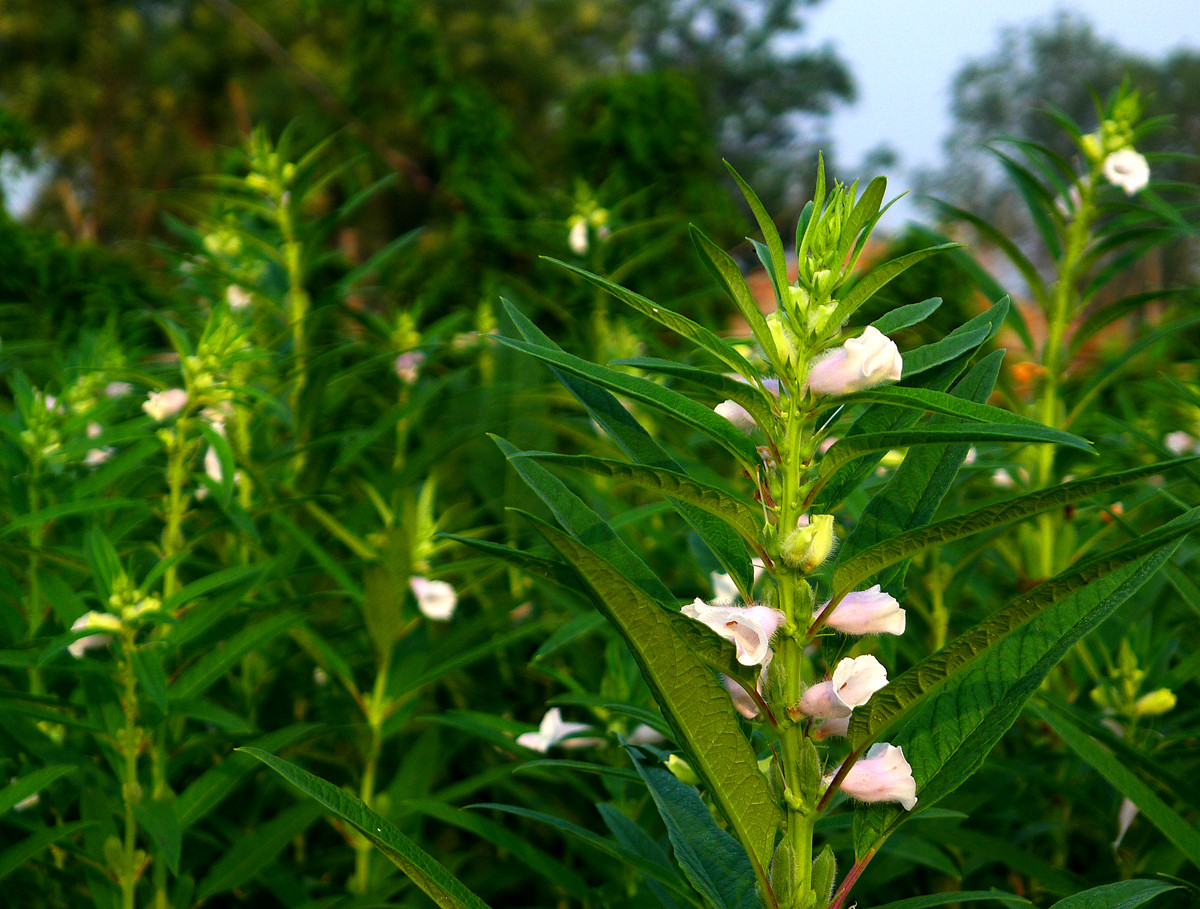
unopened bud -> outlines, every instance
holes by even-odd
[[[785,537],[781,549],[781,555],[788,564],[807,573],[820,566],[831,554],[835,539],[833,516],[828,514],[812,515],[806,526],[799,526]]]
[[[1135,702],[1134,709],[1138,717],[1162,715],[1172,710],[1176,706],[1177,698],[1172,691],[1166,688],[1162,688],[1142,696]]]
[[[677,754],[671,754],[666,762],[666,767],[669,772],[682,782],[694,786],[700,785],[701,781],[688,762],[682,758]]]

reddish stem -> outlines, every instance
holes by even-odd
[[[841,909],[851,889],[867,865],[876,854],[877,848],[871,848],[865,856],[852,867],[839,887],[828,909]]]

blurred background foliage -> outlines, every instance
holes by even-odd
[[[531,822],[461,808],[479,801],[525,804],[598,830],[597,801],[662,837],[644,790],[620,775],[626,760],[612,742],[588,754],[612,774],[522,765],[513,735],[534,728],[551,699],[601,732],[628,734],[657,714],[627,650],[581,599],[431,536],[434,530],[536,547],[506,506],[536,509],[485,433],[501,433],[520,448],[614,454],[612,446],[539,365],[485,342],[502,325],[497,298],[510,297],[564,348],[592,360],[687,353],[539,255],[579,264],[717,328],[730,310],[696,259],[685,225],[693,221],[751,271],[750,226],[719,159],[727,157],[756,188],[787,237],[823,149],[828,173],[852,178],[825,134],[830,114],[854,97],[852,73],[832,52],[804,44],[804,0],[9,0],[0,7],[0,147],[34,192],[27,213],[0,216],[0,364],[6,387],[4,519],[19,523],[0,566],[6,690],[2,773],[18,777],[45,763],[84,767],[87,787],[58,784],[43,795],[47,819],[92,818],[100,832],[5,872],[16,906],[91,906],[73,862],[87,853],[94,894],[113,890],[97,861],[121,801],[109,745],[118,697],[101,683],[102,655],[76,665],[60,651],[37,685],[26,687],[32,653],[102,601],[86,533],[103,531],[130,572],[144,575],[158,562],[167,458],[132,399],[104,399],[98,378],[154,389],[175,385],[189,346],[222,334],[231,284],[254,295],[221,381],[243,412],[245,435],[229,442],[252,495],[205,474],[196,448],[189,483],[209,496],[191,507],[182,580],[225,611],[163,659],[171,685],[189,679],[223,640],[256,640],[187,705],[146,721],[166,751],[162,802],[178,805],[184,861],[169,885],[172,905],[298,906],[424,904],[388,865],[363,865],[353,839],[228,755],[252,737],[361,794],[370,774],[375,803],[496,905],[661,906],[627,864]],[[1200,52],[1143,60],[1101,40],[1082,20],[1067,17],[1003,35],[994,54],[966,65],[956,81],[948,169],[927,178],[935,194],[993,222],[1048,273],[1053,264],[1003,168],[980,145],[1006,135],[1070,154],[1047,104],[1094,130],[1094,100],[1129,77],[1163,127],[1139,139],[1167,198],[1188,216],[1147,246],[1122,292],[1196,285],[1195,183],[1200,182]],[[942,814],[908,830],[862,879],[862,896],[876,902],[945,889],[1000,887],[1046,904],[1083,886],[1161,870],[1195,880],[1197,871],[1144,819],[1117,835],[1121,797],[1036,719],[1020,724]],[[1173,566],[1078,652],[1045,687],[1191,821],[1200,814],[1193,778],[1198,726],[1195,548],[1186,546]],[[1164,338],[1105,390],[1093,429],[1111,468],[1149,462],[1171,428],[1200,437],[1195,325]],[[998,543],[930,557],[914,587],[914,634],[889,655],[900,668],[980,618],[1027,582]],[[710,595],[711,556],[646,492],[580,482],[574,490],[606,517],[680,598]],[[933,319],[898,339],[905,350],[936,338],[980,312],[994,288],[950,256],[923,261],[882,292],[864,317],[937,295],[946,301]],[[410,627],[384,662],[379,609],[418,616],[404,581],[419,569],[452,579],[463,601],[455,624]],[[1121,325],[1078,376],[1081,387],[1145,329],[1195,307],[1194,291]],[[705,441],[640,410],[636,415],[701,477],[728,483]],[[1000,450],[984,450],[945,510],[1002,497],[993,472],[1019,468]],[[67,514],[34,537],[27,516],[41,507],[112,495],[143,501],[133,513]],[[972,254],[1020,301],[1023,282],[985,239],[950,218],[933,229],[969,240]],[[74,452],[32,473],[18,434],[34,424]],[[34,389],[93,406],[105,435],[89,441],[82,417],[35,411]],[[320,148],[285,199],[245,180]],[[1179,695],[1178,708],[1142,718],[1113,692],[1165,688]],[[929,230],[883,222],[892,239],[867,255],[886,258],[927,244]],[[49,575],[53,611],[24,627],[29,578]],[[1078,515],[1079,536],[1135,532],[1095,507]],[[379,677],[397,706],[384,725],[370,722],[367,698]],[[111,442],[121,454],[95,474],[78,463],[85,450]],[[303,357],[285,312],[301,291],[307,304]],[[7,814],[2,845],[17,850],[36,825]],[[1145,486],[1124,503],[1154,513],[1162,494]],[[419,379],[397,374],[396,356],[420,353]],[[1010,406],[1024,405],[1019,375],[1001,380]],[[850,833],[835,817],[823,834],[842,847]],[[614,838],[633,836],[611,812],[602,815]],[[1195,501],[1195,477],[1169,494]],[[931,622],[933,599],[955,608]],[[289,272],[289,242],[304,268]]]

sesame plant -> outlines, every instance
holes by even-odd
[[[570,264],[559,263],[696,349],[687,360],[634,358],[621,369],[591,363],[560,348],[509,300],[503,305],[519,336],[496,338],[501,345],[543,362],[625,457],[523,451],[500,437],[495,443],[554,520],[521,509],[546,546],[532,550],[458,538],[537,577],[588,598],[625,643],[662,716],[646,715],[666,735],[621,738],[636,777],[619,775],[619,784],[644,786],[660,818],[652,824],[602,811],[614,839],[517,806],[508,812],[536,818],[634,866],[652,880],[648,905],[836,909],[851,905],[854,885],[902,824],[938,816],[936,806],[978,769],[1059,659],[1151,579],[1200,520],[1200,512],[1180,506],[1172,519],[1046,578],[910,667],[895,666],[893,641],[906,635],[905,593],[910,561],[927,550],[1094,498],[1188,464],[1186,457],[1050,485],[947,516],[938,512],[973,442],[1043,449],[1053,446],[1094,455],[1091,443],[1060,428],[989,405],[1004,352],[982,352],[1010,313],[1006,298],[934,343],[903,352],[888,337],[927,318],[940,304],[936,298],[897,307],[868,325],[854,325],[857,310],[893,277],[946,246],[924,249],[860,272],[855,268],[881,212],[886,183],[827,185],[823,168],[796,230],[797,279],[790,282],[782,240],[754,192],[735,175],[764,235],[754,246],[774,288],[775,310],[764,317],[732,258],[695,229],[696,251],[751,330],[749,339],[729,339],[632,291]],[[715,573],[717,599],[682,602],[607,519],[557,475],[561,472],[606,478],[662,494]],[[484,905],[455,875],[368,806],[291,763],[258,750],[251,752],[354,826],[443,907]],[[1062,905],[1138,905],[1175,885],[1125,880],[1065,901]],[[521,743],[542,752],[583,733],[553,710]],[[847,506],[887,451],[909,448],[903,463],[860,509]],[[695,456],[668,448],[672,424],[707,440]],[[1023,904],[1021,896],[999,892],[940,894],[920,906],[982,898]],[[653,838],[664,829],[671,856]]]

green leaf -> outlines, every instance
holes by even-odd
[[[609,803],[599,803],[596,807],[609,829],[622,845],[641,854],[648,859],[653,861],[665,870],[674,873],[674,868],[668,855],[650,835],[637,824],[628,818],[616,807]],[[678,904],[663,885],[651,877],[647,882],[647,886],[654,894],[664,909],[678,909]],[[635,772],[629,771],[634,780],[639,779]]]
[[[919,428],[858,435],[841,440],[826,453],[819,464],[819,474],[822,478],[831,476],[847,463],[867,453],[917,445],[941,445],[956,442],[1002,441],[1052,443],[1094,453],[1091,443],[1075,435],[1031,422],[998,424],[990,423],[939,424]]]
[[[305,802],[286,809],[252,831],[247,832],[231,843],[211,867],[198,887],[197,900],[202,902],[215,895],[240,887],[266,871],[278,855],[298,836],[308,829],[323,814],[320,805]]]
[[[1189,522],[1174,522],[1140,537],[1134,542],[1113,552],[1104,554],[1042,583],[993,614],[890,682],[852,715],[848,736],[852,749],[860,751],[929,696],[1056,603],[1100,579],[1170,543],[1200,526],[1200,515]]]
[[[1135,909],[1165,892],[1179,888],[1174,885],[1160,881],[1146,880],[1128,880],[1096,887],[1056,902],[1050,909]]]
[[[703,326],[648,299],[643,296],[577,266],[549,257],[544,257],[583,278],[645,315],[653,319],[706,351],[738,373],[749,379],[756,375],[756,371],[734,347]]]
[[[561,888],[578,901],[585,902],[589,889],[588,885],[577,873],[557,859],[528,842],[520,835],[477,813],[448,805],[433,799],[405,799],[397,806],[402,809],[414,811],[467,831],[493,844],[500,850],[526,865],[539,877]]]
[[[868,402],[886,404],[953,416],[959,416],[973,421],[1011,425],[1047,427],[1033,419],[976,401],[951,394],[924,388],[909,388],[901,386],[880,386],[875,388],[838,397],[834,402],[838,405]],[[1002,359],[1003,352],[997,350],[989,358]]]
[[[168,700],[167,679],[161,663],[161,648],[151,643],[132,648],[129,653],[140,687],[163,714],[168,713]]]
[[[492,809],[538,821],[630,866],[645,875],[666,885],[677,895],[686,898],[692,905],[699,905],[693,892],[679,878],[672,869],[666,868],[639,852],[605,838],[587,829],[548,814],[514,806],[489,803],[482,803],[469,806],[474,809]]]
[[[783,243],[772,219],[752,188],[746,183],[729,162],[725,160],[726,167],[735,180],[749,205],[765,241],[769,254],[769,268],[773,281],[777,304],[782,310],[788,297],[787,267]]]
[[[255,748],[244,747],[237,749],[262,762],[361,833],[405,874],[442,909],[488,909],[487,905],[435,859],[424,851],[385,818],[366,807],[359,799],[289,762]]]
[[[139,826],[150,836],[173,875],[178,875],[182,848],[182,837],[183,831],[176,814],[174,802],[162,799],[146,799],[134,805],[134,813]]]
[[[871,325],[886,336],[918,324],[927,318],[940,307],[943,301],[941,297],[934,297],[921,302],[896,307],[874,321]]]
[[[40,768],[10,782],[0,790],[0,815],[7,813],[23,800],[39,792],[57,779],[65,775],[76,772],[78,768],[72,765],[58,764]]]
[[[830,324],[835,325],[843,323],[851,317],[855,311],[885,285],[915,264],[941,251],[959,248],[963,244],[947,243],[904,255],[876,267],[861,278],[838,303],[836,310],[830,320]]]
[[[610,524],[594,511],[548,470],[531,459],[519,457],[523,453],[502,437],[492,435],[493,440],[520,476],[548,507],[559,524],[578,540],[587,540],[587,545],[650,596],[662,603],[674,602],[674,596],[661,580],[611,528]]]
[[[1032,906],[1033,904],[1019,896],[1001,891],[958,891],[911,898],[893,902],[877,907],[877,909],[930,909],[937,906],[970,902],[1001,901],[1009,903],[1021,903]]]
[[[1191,288],[1172,288],[1136,293],[1094,309],[1072,334],[1068,355],[1068,360],[1073,360],[1076,354],[1087,342],[1095,334],[1112,323],[1136,311],[1150,302],[1180,297],[1193,292]]]
[[[109,498],[87,499],[56,504],[8,520],[0,534],[1,538],[24,528],[34,526],[42,526],[60,518],[71,517],[99,512],[108,512],[124,509],[150,510],[147,502],[137,499],[113,497]]]
[[[296,613],[282,612],[268,617],[224,641],[222,647],[208,650],[179,676],[170,687],[170,697],[185,699],[197,697],[220,679],[247,654],[262,646],[301,620]]]
[[[500,336],[492,336],[493,340],[528,354],[566,372],[642,402],[702,432],[733,455],[752,473],[760,462],[756,447],[746,434],[711,409],[647,379],[628,375],[595,364],[563,352]]]
[[[746,852],[736,840],[718,826],[696,790],[661,767],[644,767],[634,751],[627,746],[636,770],[647,786],[665,826],[677,861],[689,882],[715,909],[760,909],[762,904],[755,891],[754,871]]]
[[[437,538],[451,540],[474,549],[488,556],[505,561],[532,575],[552,582],[567,589],[582,591],[577,575],[564,563],[559,560],[538,556],[510,547],[488,541],[451,534],[438,533]]]
[[[838,566],[833,575],[833,588],[839,596],[854,589],[866,579],[887,567],[931,547],[972,535],[988,528],[1007,524],[1105,492],[1197,460],[1189,457],[1164,462],[1073,482],[1023,495],[934,523],[905,533],[871,547]]]
[[[23,866],[50,845],[85,829],[95,826],[94,821],[73,821],[41,829],[0,853],[0,881],[19,868]]]
[[[594,589],[598,608],[610,619],[626,640],[655,698],[698,774],[706,781],[714,800],[749,853],[761,880],[771,857],[781,812],[757,766],[756,755],[746,740],[728,694],[710,670],[675,631],[669,613],[607,563],[574,540],[546,525],[538,528]]]
[[[886,190],[887,182],[885,177],[880,176],[871,180],[861,197],[856,202],[846,223],[843,227],[836,261],[845,262],[860,233],[877,220]],[[849,266],[853,269],[853,263]]]
[[[991,336],[989,326],[983,325],[964,330],[965,326],[934,342],[906,352],[902,354],[903,367],[902,372],[903,380],[907,381],[933,368],[959,359],[965,354],[973,352]]]
[[[744,407],[764,430],[769,429],[776,421],[772,408],[772,403],[763,392],[753,385],[735,380],[725,375],[667,360],[647,357],[636,357],[613,361],[611,365],[629,366],[679,378],[708,389],[721,398],[732,400]]]
[[[644,488],[656,490],[666,495],[693,505],[723,520],[735,529],[751,544],[759,543],[764,522],[762,515],[753,511],[745,504],[722,490],[695,480],[680,472],[630,464],[612,459],[580,455],[574,456],[543,452],[519,452],[510,456],[510,460],[530,458],[543,463],[567,467],[635,484]]]
[[[552,369],[558,379],[633,462],[683,472],[680,466],[649,434],[613,395],[594,384]],[[724,569],[745,588],[749,586],[752,577],[750,559],[741,543],[723,522],[688,504],[670,499],[672,507],[693,529]],[[555,344],[507,300],[501,299],[506,311],[526,340],[550,349],[557,349]]]
[[[745,281],[740,269],[732,257],[714,243],[694,225],[690,225],[691,238],[705,265],[733,301],[751,329],[752,335],[777,371],[782,367],[771,333],[764,316]]]
[[[1073,592],[1009,634],[964,671],[956,674],[937,696],[924,701],[892,741],[903,749],[916,778],[919,809],[932,806],[955,789],[981,766],[988,752],[1009,728],[1048,673],[1077,641],[1101,624],[1160,568],[1180,544],[1178,539]],[[894,804],[874,804],[855,811],[854,838],[856,855],[861,857],[879,846],[907,814]],[[1194,526],[1200,513],[1198,509],[1159,530],[1170,533],[1172,529]]]
[[[871,499],[851,532],[838,551],[839,565],[874,545],[929,523],[952,486],[968,450],[966,443],[943,446],[921,446],[908,453],[883,490]],[[994,388],[1004,354],[997,351],[978,362],[954,388],[950,399],[980,403],[986,400]],[[877,580],[882,587],[898,599],[902,597],[907,560]],[[938,394],[927,390],[920,390],[930,394]]]
[[[1078,756],[1139,808],[1142,815],[1159,829],[1167,838],[1195,867],[1200,868],[1200,831],[1156,795],[1151,788],[1106,747],[1088,735],[1080,726],[1069,711],[1048,700],[1043,706],[1034,708],[1038,714]]]

